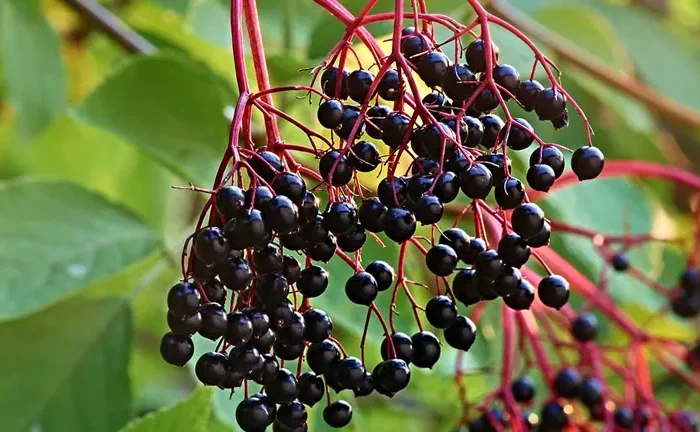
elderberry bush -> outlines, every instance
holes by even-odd
[[[163,360],[178,367],[192,361],[197,379],[204,385],[245,394],[234,410],[238,425],[245,431],[307,431],[308,409],[321,404],[323,421],[333,429],[350,425],[354,411],[344,394],[357,398],[394,397],[406,389],[417,369],[433,369],[447,350],[457,350],[459,362],[483,336],[478,320],[488,304],[500,306],[505,330],[503,383],[474,410],[465,399],[460,425],[471,430],[566,430],[583,418],[622,429],[683,421],[680,411],[662,417],[649,403],[613,403],[600,371],[601,361],[595,344],[600,322],[589,304],[578,313],[569,303],[572,289],[577,289],[610,320],[620,320],[607,297],[600,301],[576,270],[561,264],[548,246],[556,230],[581,233],[551,218],[536,201],[563,182],[594,180],[604,172],[605,155],[593,145],[591,128],[584,113],[552,73],[553,65],[534,53],[548,80],[542,83],[498,59],[503,54],[484,27],[476,36],[466,26],[454,31],[464,49],[450,54],[426,29],[405,27],[393,35],[391,55],[378,56],[373,67],[347,68],[347,45],[339,44],[313,72],[312,86],[299,85],[316,104],[308,107],[319,124],[311,126],[283,117],[308,134],[311,146],[287,143],[268,129],[268,145],[257,148],[233,135],[212,190],[199,190],[209,195],[195,232],[189,237],[183,252],[183,278],[167,292],[169,332],[160,341]],[[539,399],[531,375],[513,376],[512,359],[516,324],[520,343],[530,343],[552,395]],[[688,267],[668,305],[679,317],[692,318],[700,314],[700,273]],[[333,317],[341,308],[362,308],[367,315],[359,351],[343,345],[334,332]],[[567,164],[568,143],[544,142],[538,132],[568,127],[571,110],[579,116],[585,127],[584,146],[576,145]],[[552,345],[570,347],[581,356],[578,364],[551,364],[533,323],[540,320]],[[400,253],[380,260],[362,261],[362,251],[367,242],[396,243]],[[421,256],[420,268],[431,275],[430,287],[407,278],[405,257],[409,248]],[[415,317],[416,328],[397,328],[394,318],[397,296],[405,297]],[[324,310],[314,307],[315,299],[331,290],[344,292],[344,302]],[[217,342],[216,349],[194,358],[194,334]],[[623,251],[608,259],[615,272],[630,271],[630,261]],[[380,343],[377,362],[366,361],[365,339],[373,336]],[[342,260],[353,272],[342,279],[327,267],[332,259]],[[263,114],[273,117],[270,92],[249,96],[261,99]],[[411,293],[418,286],[431,293],[421,305]],[[367,335],[372,317],[382,325],[382,335]],[[249,116],[234,116],[232,131],[244,127]],[[357,35],[365,45],[378,50],[350,25],[348,35]],[[514,157],[528,165],[517,178]],[[645,339],[645,332],[626,326],[633,338]],[[516,108],[532,114],[527,119],[511,115]],[[478,16],[491,16],[476,2],[472,2]],[[368,175],[377,179],[371,189],[362,184]],[[460,369],[455,375],[460,392],[464,387]],[[696,365],[695,350],[688,353],[688,364]],[[590,236],[598,245],[609,246],[600,236]],[[566,331],[566,343],[556,333],[555,328]],[[389,310],[379,310],[381,301],[390,302]],[[417,80],[429,90],[420,92]]]

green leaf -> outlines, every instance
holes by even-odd
[[[126,423],[130,414],[130,392],[127,371],[131,341],[131,324],[128,303],[120,299],[93,299],[77,298],[20,320],[1,324],[0,331],[4,355],[0,357],[0,368],[8,372],[0,383],[0,414],[5,432],[24,432],[31,429],[49,432],[113,432]],[[22,284],[14,286],[21,290]]]
[[[157,55],[148,57],[135,58],[108,79],[87,98],[75,112],[81,121],[107,130],[131,142],[184,179],[200,185],[208,185],[214,176],[218,163],[227,145],[227,121],[223,110],[233,103],[233,94],[216,75],[198,63],[170,56]]]
[[[66,78],[59,47],[59,40],[42,15],[39,0],[2,0],[0,4],[0,44],[3,60],[3,79],[8,101],[18,112],[17,131],[22,138],[29,138],[47,126],[61,110],[66,100]]]
[[[208,432],[211,415],[211,410],[212,388],[201,387],[192,392],[188,399],[168,408],[150,414],[140,419],[134,421],[125,427],[121,429],[121,432],[162,432],[179,430],[191,432]]]
[[[0,249],[0,279],[4,281],[0,288],[0,320],[16,318],[54,303],[91,283],[118,272],[154,250],[158,243],[156,236],[140,221],[127,211],[84,189],[67,183],[43,181],[15,181],[0,185],[0,201],[4,203],[0,210],[0,236],[3,240]]]

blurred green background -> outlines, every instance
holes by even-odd
[[[0,286],[0,431],[68,432],[232,430],[237,394],[230,400],[226,392],[197,388],[191,369],[170,367],[160,360],[158,344],[165,327],[165,293],[179,276],[179,251],[202,205],[202,197],[170,187],[191,183],[208,188],[224,149],[230,112],[235,100],[227,0],[114,0],[101,2],[160,49],[154,56],[131,55],[59,0],[0,0]],[[700,119],[700,0],[514,0],[504,6],[550,29],[555,39],[611,70],[639,78],[659,94],[676,101]],[[610,157],[663,162],[698,171],[699,132],[624,94],[606,81],[559,61],[565,85],[585,109],[596,131],[595,142]],[[659,182],[600,180],[555,193],[545,201],[549,213],[571,223],[608,233],[653,232],[661,236],[684,235],[691,231],[687,192]],[[309,74],[298,69],[315,66],[345,30],[309,0],[257,0],[273,84],[308,83]],[[415,371],[410,389],[391,401],[374,397],[357,402],[351,430],[450,431],[461,412],[452,376],[456,354],[447,348],[438,366],[432,372]],[[356,356],[364,309],[346,305],[340,285],[350,272],[342,263],[330,262],[333,285],[314,305],[332,313],[337,335]],[[612,275],[609,293],[639,324],[665,306],[665,299],[626,275]],[[670,287],[684,266],[684,251],[675,247],[646,246],[631,253],[633,265]],[[480,324],[483,336],[466,357],[466,370],[500,363],[501,349],[498,308],[491,306]],[[553,245],[595,281],[603,264],[594,247],[579,238],[556,236]],[[527,74],[533,58],[522,43],[497,28],[493,37],[501,49],[501,59]],[[698,328],[665,315],[652,319],[646,327],[682,341],[694,341]],[[573,119],[570,128],[554,133],[548,126],[538,131],[544,139],[575,148],[585,143],[581,120]],[[657,398],[671,406],[680,404],[679,384],[652,363]],[[472,374],[467,381],[469,400],[477,401],[498,383],[497,370]],[[429,10],[447,14],[466,23],[473,15],[462,0],[429,0]],[[315,125],[315,109],[292,95],[275,100],[280,106],[309,125]],[[396,247],[381,249],[368,241],[364,259],[396,257]],[[381,332],[374,326],[367,354],[376,360]],[[282,137],[292,143],[305,142],[299,133],[283,123]],[[415,326],[408,311],[396,317],[400,327],[410,334]],[[310,414],[311,431],[325,431],[318,408]],[[623,344],[618,332],[605,326],[602,340]],[[133,419],[182,400],[186,401],[128,426]],[[371,31],[382,40],[391,27],[377,24]],[[408,277],[430,282],[417,265]],[[365,1],[340,1],[356,13]],[[377,10],[392,10],[392,1],[380,0]],[[700,404],[696,393],[685,404]],[[197,340],[198,349],[206,350],[206,341]],[[382,311],[388,311],[388,299],[382,299]],[[556,61],[559,56],[539,44]],[[438,30],[437,40],[450,36]]]

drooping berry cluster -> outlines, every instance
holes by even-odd
[[[509,429],[515,425],[559,431],[574,424],[571,404],[580,402],[590,410],[590,420],[610,422],[608,402],[619,400],[603,392],[600,400],[584,399],[584,382],[602,379],[600,360],[592,346],[599,327],[596,316],[584,310],[576,314],[569,304],[570,286],[638,341],[647,335],[623,319],[605,295],[592,292],[585,279],[547,247],[552,231],[586,233],[549,219],[533,199],[553,188],[559,178],[595,179],[606,165],[602,152],[591,144],[590,127],[580,108],[551,73],[553,64],[534,48],[535,66],[528,80],[510,65],[498,63],[499,49],[488,33],[488,22],[496,22],[523,39],[516,29],[485,11],[476,0],[469,0],[479,18],[468,26],[418,10],[404,17],[403,8],[384,20],[435,19],[455,33],[456,47],[470,40],[452,59],[434,39],[429,25],[395,29],[391,54],[385,55],[363,29],[371,8],[352,21],[335,0],[316,2],[347,25],[346,35],[314,73],[321,89],[305,86],[270,88],[264,74],[258,74],[260,93],[251,93],[247,81],[239,82],[241,97],[231,126],[231,139],[212,190],[194,189],[210,195],[193,236],[183,252],[183,281],[172,287],[168,295],[169,330],[160,343],[165,361],[182,367],[194,354],[193,334],[219,342],[217,348],[196,360],[195,373],[203,384],[244,392],[245,399],[235,409],[239,426],[245,431],[307,431],[307,409],[326,399],[322,417],[329,426],[340,428],[350,424],[353,409],[345,400],[332,400],[329,390],[352,392],[358,398],[376,394],[392,397],[409,385],[412,368],[432,368],[441,356],[443,340],[462,355],[478,340],[477,324],[486,304],[501,297],[504,338],[502,384],[477,408],[482,415],[468,424],[471,431]],[[352,356],[333,335],[332,311],[313,308],[313,300],[328,291],[343,289],[349,302],[336,307],[366,307],[367,317],[359,355]],[[589,143],[573,152],[570,172],[566,172],[563,146],[542,141],[526,118],[512,118],[508,104],[536,114],[546,127],[566,128],[571,105],[582,116]],[[527,375],[512,380],[515,328],[522,348],[529,343],[552,393],[536,412],[521,413],[518,404],[533,405],[534,387]],[[326,135],[274,107],[271,94],[301,89],[320,98],[316,116]],[[405,273],[405,259],[408,250],[422,254],[426,269],[435,276],[431,298],[421,307],[412,296]],[[697,315],[697,275],[684,276],[672,307],[680,315]],[[578,351],[579,366],[549,364],[537,328],[539,322],[555,348],[566,345]],[[366,364],[364,347],[372,314],[383,327],[379,364]],[[371,51],[377,68],[344,69],[355,36]],[[406,294],[415,315],[418,332],[395,328],[394,317],[398,294]],[[362,249],[367,241],[399,243],[400,255],[363,263]],[[634,426],[638,410],[651,406],[650,424],[660,424],[657,406],[641,403],[626,408],[621,402],[614,412],[614,424],[625,429],[629,410]],[[526,150],[534,145],[524,182],[512,175],[509,152]],[[275,124],[280,117],[309,136],[309,145],[284,142]],[[250,123],[253,108],[263,113],[267,142],[264,148],[253,147]],[[348,279],[333,278],[323,266],[336,256],[354,271]],[[264,69],[264,57],[255,31],[249,33],[255,67]],[[379,181],[369,195],[360,178],[363,173],[376,173]],[[623,253],[610,261],[615,270],[624,271],[631,266]],[[375,301],[380,295],[392,300],[387,321]],[[570,341],[559,340],[553,326],[570,327]],[[538,64],[544,69],[548,85],[534,80]],[[242,37],[234,39],[234,56],[242,54]],[[465,413],[459,425],[466,425],[471,408],[464,397]],[[420,95],[414,75],[431,89]],[[459,368],[455,377],[461,394],[464,389]],[[232,0],[232,14],[241,9],[241,0]],[[442,333],[425,330],[424,319]],[[698,356],[688,349],[688,365]],[[528,267],[542,266],[543,277]],[[251,397],[252,382],[262,386]],[[246,68],[238,57],[237,73]],[[666,416],[673,423],[680,412]],[[410,168],[398,172],[405,160]],[[479,37],[471,30],[480,25]]]

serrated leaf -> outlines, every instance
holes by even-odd
[[[20,320],[1,324],[0,331],[4,355],[0,357],[0,368],[13,372],[5,374],[0,386],[0,429],[7,432],[24,432],[33,428],[49,432],[112,432],[118,429],[128,420],[130,413],[130,392],[127,371],[131,341],[131,324],[128,303],[120,299],[93,299],[77,298]]]
[[[59,39],[43,17],[39,0],[5,0],[0,3],[0,38],[2,50],[2,64],[4,85],[8,101],[17,110],[18,116],[16,126],[18,134],[23,138],[29,138],[47,126],[62,109],[66,99],[66,78],[59,47]]]
[[[200,387],[192,392],[190,396],[185,400],[175,405],[150,414],[140,419],[134,421],[125,427],[121,429],[121,432],[164,432],[180,430],[191,432],[208,432],[211,415],[211,410],[212,388]]]
[[[0,273],[0,320],[16,318],[54,303],[87,285],[117,272],[134,263],[155,249],[158,243],[156,235],[139,220],[126,210],[107,201],[103,197],[71,184],[53,181],[14,181],[0,185],[0,201],[4,204],[0,209]]]

